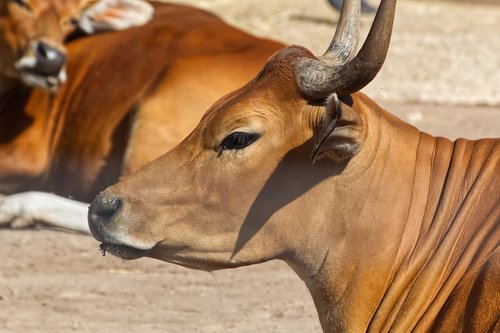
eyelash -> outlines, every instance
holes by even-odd
[[[228,150],[239,150],[245,148],[249,146],[261,137],[261,135],[257,133],[233,132],[223,139],[218,148],[219,153]]]

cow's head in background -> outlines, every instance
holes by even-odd
[[[82,0],[0,0],[0,77],[11,79],[20,79],[27,85],[51,91],[55,91],[66,79],[65,67],[67,59],[66,51],[63,43],[65,38],[72,32],[77,29],[89,34],[102,31],[113,30],[120,30],[147,23],[153,15],[153,7],[143,0],[100,0],[96,1]]]

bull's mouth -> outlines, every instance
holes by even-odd
[[[104,255],[108,252],[114,255],[123,259],[130,260],[137,259],[148,255],[151,251],[151,249],[147,249],[145,250],[123,245],[119,245],[107,243],[101,243],[100,248],[102,254]]]
[[[58,72],[44,72],[37,69],[36,64],[36,59],[29,56],[25,56],[19,60],[15,63],[15,67],[20,75],[23,82],[25,84],[32,87],[37,87],[50,92],[54,92],[62,85],[66,82],[67,76],[65,66],[61,67]]]
[[[33,87],[37,87],[50,92],[55,92],[66,80],[66,73],[64,69],[56,76],[45,75],[41,74],[29,69],[24,69],[21,73],[21,78],[24,83],[29,86]]]

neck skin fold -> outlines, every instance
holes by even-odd
[[[362,94],[356,97],[354,107],[359,113],[365,124],[366,138],[362,150],[350,162],[342,173],[318,185],[318,190],[331,205],[331,209],[321,216],[301,216],[303,224],[315,225],[318,229],[313,236],[304,241],[308,248],[297,248],[288,263],[305,282],[312,294],[324,332],[363,332],[410,331],[416,328],[428,328],[433,319],[425,310],[443,305],[443,285],[450,291],[460,278],[459,272],[454,278],[451,269],[449,275],[443,273],[446,269],[436,257],[450,255],[453,262],[457,239],[464,237],[463,228],[453,226],[449,219],[450,209],[443,200],[452,161],[456,156],[454,143],[444,138],[435,138],[418,130],[382,110]],[[442,244],[445,237],[450,238],[449,245]],[[425,284],[430,279],[437,282],[432,285]],[[300,206],[316,204],[311,201]],[[451,188],[452,193],[461,192]]]

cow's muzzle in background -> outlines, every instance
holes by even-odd
[[[66,80],[66,75],[65,66],[67,61],[67,57],[65,52],[45,41],[40,40],[31,41],[22,58],[17,61],[15,65],[16,69],[20,72],[23,82],[28,85],[41,88],[50,91],[54,91],[62,85]]]

